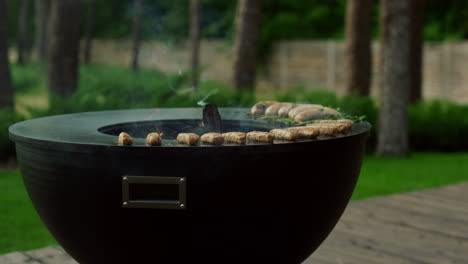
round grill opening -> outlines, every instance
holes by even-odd
[[[126,132],[135,138],[145,138],[150,133],[154,132],[163,133],[163,139],[175,140],[179,133],[192,133],[201,134],[209,132],[212,132],[203,127],[200,119],[181,119],[179,120],[163,120],[141,121],[124,123],[120,123],[102,127],[98,129],[99,132],[110,135],[117,136],[122,132]],[[244,132],[246,133],[252,131],[269,131],[275,128],[281,127],[281,125],[252,120],[223,120],[223,132]]]

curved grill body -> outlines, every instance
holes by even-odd
[[[100,128],[121,122],[137,122],[147,110],[131,110],[75,114],[27,121],[10,127],[10,135],[16,142],[18,158],[25,185],[36,209],[48,229],[69,254],[81,263],[188,263],[199,261],[205,263],[299,263],[306,259],[324,240],[340,218],[350,198],[358,177],[363,157],[365,141],[370,125],[366,123],[356,125],[350,135],[331,139],[281,144],[203,147],[149,147],[140,145],[137,138],[135,146],[127,147],[115,146],[116,137],[98,132]],[[176,207],[152,208],[124,205],[124,201],[141,201],[140,205],[151,200],[164,204],[175,203]],[[148,185],[124,182],[142,179],[157,179]],[[178,109],[181,115],[189,116],[200,111],[195,109]],[[222,116],[229,116],[233,109],[221,109]],[[183,180],[183,186],[174,181],[163,182],[168,179]],[[74,135],[56,136],[66,130]],[[164,120],[164,109],[162,114],[154,119]],[[161,195],[151,196],[160,191]]]

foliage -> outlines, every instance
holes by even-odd
[[[191,90],[186,73],[166,74],[153,70],[142,70],[136,73],[122,67],[94,65],[82,65],[78,90],[72,97],[65,99],[54,97],[49,99],[49,108],[45,109],[30,106],[28,110],[29,117],[36,117],[77,112],[139,108],[178,107],[196,107],[205,103],[214,103],[224,107],[251,107],[258,99],[248,93],[237,94],[227,85],[212,81],[202,81],[198,91]],[[450,102],[437,100],[438,101],[424,101],[411,106],[409,110],[409,125],[410,139],[412,150],[461,151],[468,150],[468,112],[468,105],[461,105]],[[272,99],[285,102],[314,103],[335,108],[339,108],[342,113],[365,117],[373,126],[368,143],[368,150],[373,152],[376,142],[378,111],[377,104],[372,98],[353,95],[341,97],[330,91],[320,90],[307,91],[303,88],[299,87],[290,91],[277,94],[265,99]],[[15,86],[21,88],[18,97],[33,94],[44,93],[44,81],[39,69],[41,65],[32,65],[21,67],[13,65],[13,73]],[[11,110],[0,111],[0,151],[4,157],[13,154],[13,146],[7,135],[7,127],[23,118]]]
[[[426,150],[453,151],[468,150],[468,105],[458,105],[454,103],[440,100],[426,102],[421,102],[410,107],[409,113],[410,123],[410,142],[413,149]]]
[[[437,0],[428,0],[428,11],[426,17],[426,24],[424,32],[425,38],[427,40],[432,40],[436,41],[445,40],[451,40],[468,39],[468,1],[450,0],[443,1]]]
[[[344,30],[344,20],[346,5],[346,0],[276,0],[272,1],[263,1],[262,28],[260,45],[263,57],[267,53],[272,42],[281,39],[342,39]],[[189,16],[188,11],[189,0],[162,0],[156,1],[144,0],[143,27],[143,35],[145,39],[155,39],[167,42],[185,40],[188,35]],[[468,38],[468,1],[452,0],[427,0],[428,4],[425,31],[425,40],[443,40],[464,39]],[[95,2],[97,4],[95,36],[99,38],[109,38],[116,39],[127,38],[131,35],[134,0],[104,0]],[[232,34],[237,1],[201,0],[201,22],[203,38],[221,38],[230,39]],[[18,7],[18,0],[9,0],[9,14],[10,37],[13,42],[16,38]],[[378,2],[377,0],[374,8],[373,21],[374,35],[378,37]],[[29,28],[32,37],[34,30],[34,14],[29,17]],[[86,8],[84,18],[86,20]]]
[[[17,64],[11,64],[11,69],[12,79],[14,84],[15,94],[31,94],[43,92],[45,90],[44,83],[44,76],[45,76],[44,72],[39,63],[30,63],[25,66],[21,66]]]
[[[14,143],[9,139],[8,130],[9,126],[10,126],[17,122],[22,121],[22,117],[19,116],[14,110],[10,109],[0,109],[0,162],[7,160],[14,155],[15,151],[14,147]]]
[[[143,108],[174,107],[195,107],[200,103],[215,103],[221,106],[234,106],[249,105],[254,102],[254,97],[248,93],[236,94],[226,85],[211,81],[202,81],[198,91],[194,91],[189,85],[187,74],[183,73],[177,74],[166,74],[153,70],[141,70],[136,74],[124,68],[110,66],[88,65],[82,65],[79,83],[79,88],[75,94],[68,98],[50,97],[50,107],[45,110],[30,109],[34,116],[40,116],[78,112],[120,109]]]

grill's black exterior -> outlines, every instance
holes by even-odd
[[[16,143],[18,159],[25,185],[37,211],[51,233],[70,255],[83,264],[104,263],[301,263],[320,245],[334,227],[346,207],[358,177],[364,152],[365,141],[370,126],[367,122],[356,125],[350,135],[331,139],[283,144],[209,147],[143,147],[143,139],[137,139],[134,147],[116,146],[116,137],[98,132],[98,128],[121,122],[132,122],[144,120],[155,110],[126,110],[76,114],[32,120],[16,124],[10,128],[10,136]],[[123,176],[181,177],[185,179],[186,203],[184,208],[174,209],[125,208],[122,203]],[[201,109],[160,109],[152,119],[160,120],[201,118]],[[224,119],[246,119],[245,109],[219,109]]]

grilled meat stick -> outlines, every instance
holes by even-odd
[[[299,114],[302,112],[310,110],[312,110],[324,108],[324,106],[316,104],[304,104],[302,105],[298,105],[290,110],[288,113],[288,117],[293,119]]]
[[[177,137],[177,141],[182,144],[193,146],[198,144],[200,138],[199,135],[198,135],[194,133],[179,133]]]
[[[355,123],[352,120],[348,119],[340,119],[338,120],[319,120],[315,121],[316,125],[318,123],[322,124],[327,123],[331,123],[344,124],[350,127]]]
[[[216,145],[220,145],[224,143],[224,139],[223,134],[211,132],[213,133],[207,133],[201,136],[201,140],[204,144],[205,143]]]
[[[224,141],[226,142],[238,144],[245,144],[246,142],[246,133],[240,132],[226,132],[228,133],[223,133],[222,136],[224,137]]]
[[[307,127],[313,127],[319,130],[320,131],[320,135],[333,135],[339,132],[340,132],[340,125],[338,124],[329,123],[319,124],[314,123],[312,124],[308,124]]]
[[[297,137],[300,138],[304,138],[311,139],[315,138],[320,135],[320,131],[318,128],[314,127],[289,127],[291,128],[286,128],[286,130],[293,131],[297,133]]]
[[[295,131],[284,129],[274,129],[269,132],[272,134],[273,134],[274,138],[277,139],[290,141],[294,141],[297,139],[298,135],[299,134]]]
[[[251,110],[251,114],[256,115],[261,115],[265,114],[265,110],[270,106],[279,102],[273,101],[261,101],[253,106]]]
[[[345,132],[349,130],[353,125],[355,123],[351,120],[347,119],[342,119],[340,120],[319,120],[314,123],[306,125],[308,126],[306,127],[315,127],[324,126],[333,127],[336,131],[337,132]]]
[[[288,118],[289,112],[298,105],[292,103],[291,104],[287,104],[282,106],[278,111],[278,116],[282,117],[283,118]]]
[[[121,132],[119,135],[118,140],[118,144],[121,145],[132,145],[133,143],[133,138],[128,134],[124,132]]]
[[[309,109],[305,111],[303,111],[297,114],[294,118],[296,122],[303,122],[312,120],[316,119],[327,118],[333,116],[338,116],[339,114],[336,110],[326,107],[322,107],[324,108]]]
[[[161,144],[162,142],[160,133],[153,132],[153,133],[148,134],[146,138],[146,141],[149,145],[154,146],[161,146]]]
[[[274,135],[268,132],[253,131],[248,133],[247,134],[247,140],[255,142],[272,143],[274,140]]]
[[[286,107],[293,104],[291,103],[275,103],[270,106],[266,108],[265,113],[265,115],[270,116],[277,116],[279,112],[280,109],[286,106]]]

